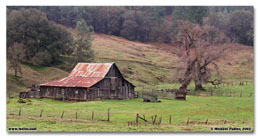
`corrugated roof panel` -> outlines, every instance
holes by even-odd
[[[74,87],[90,87],[92,86],[98,82],[103,79],[108,72],[111,67],[114,63],[78,63],[69,75],[69,76],[62,79],[45,83],[40,85],[41,86],[55,86]]]

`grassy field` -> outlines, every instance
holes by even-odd
[[[64,102],[47,99],[29,99],[32,101],[24,104],[17,103],[17,99],[8,100],[7,121],[7,129],[18,127],[37,128],[36,131],[71,132],[100,132],[104,131],[111,132],[131,132],[136,131],[140,132],[163,131],[168,131],[181,132],[190,131],[215,132],[210,128],[215,127],[228,127],[251,128],[250,132],[252,132],[254,128],[253,123],[253,99],[246,97],[208,97],[208,98],[192,96],[188,96],[187,101],[160,99],[162,103],[144,103],[141,99],[119,100],[109,100],[85,102]],[[135,121],[136,115],[138,113],[142,116],[144,115],[149,122],[147,124],[139,119],[139,126],[128,126],[128,121]],[[151,116],[156,115],[162,118],[162,125],[151,125]],[[107,109],[110,108],[110,122],[107,121]],[[172,115],[172,123],[169,125],[169,116]],[[21,116],[18,116],[19,108],[22,107]],[[43,109],[43,116],[39,117],[41,109]],[[94,120],[91,120],[92,116],[92,112],[94,112]],[[187,121],[188,117],[191,120],[187,126]],[[77,111],[78,119],[75,119],[75,114]],[[61,119],[62,110],[65,116]],[[208,118],[208,122],[206,125],[205,123]],[[234,132],[232,131],[224,131],[227,132]]]
[[[142,99],[138,98],[126,100],[110,100],[82,102],[65,102],[49,99],[27,99],[25,103],[19,103],[17,98],[7,100],[7,132],[9,128],[22,127],[33,128],[37,128],[36,132],[42,131],[51,132],[49,131],[62,132],[68,131],[75,132],[99,132],[103,131],[108,132],[150,132],[154,131],[161,132],[186,132],[190,131],[213,132],[222,132],[224,131],[217,131],[210,129],[215,127],[240,128],[250,128],[250,130],[238,131],[229,130],[224,132],[253,132],[254,126],[254,97],[249,95],[253,87],[253,84],[249,84],[245,86],[238,86],[234,87],[235,92],[245,91],[244,92],[243,96],[238,95],[226,96],[187,96],[187,101],[164,99],[159,99],[162,103],[145,103]],[[139,126],[128,126],[128,121],[135,121],[137,112],[141,116],[145,115],[146,119],[150,122],[146,123],[139,119]],[[157,122],[161,116],[162,117],[162,121],[161,125],[153,125],[151,122],[151,117],[157,114]],[[110,122],[107,121],[107,113],[108,107],[110,110]],[[217,89],[223,91],[230,87],[224,87]],[[172,120],[171,124],[169,124],[169,118],[171,114]],[[39,116],[42,109],[43,109],[42,117]],[[92,120],[92,112],[94,112],[94,120]],[[21,116],[18,115],[21,107]],[[61,116],[64,110],[64,116],[62,119]],[[188,118],[189,120],[188,126],[187,123]],[[206,125],[205,122],[209,119]],[[76,111],[77,113],[77,120],[76,117]]]
[[[220,132],[210,129],[216,127],[247,127],[251,128],[248,132],[254,131],[254,86],[253,82],[254,74],[254,63],[253,48],[236,44],[236,47],[229,50],[226,56],[217,61],[225,83],[236,82],[234,86],[227,86],[216,88],[208,84],[203,86],[208,90],[203,92],[198,92],[194,96],[188,95],[186,101],[164,99],[160,99],[162,103],[144,103],[142,99],[138,98],[127,100],[110,100],[82,102],[65,102],[47,99],[29,99],[24,103],[18,103],[18,92],[27,90],[29,86],[62,78],[68,75],[69,71],[65,71],[66,64],[55,65],[52,67],[44,67],[21,64],[23,73],[22,78],[15,78],[12,70],[7,69],[7,91],[16,98],[7,99],[7,131],[11,132],[8,128],[22,127],[31,128],[37,128],[36,131],[57,132],[63,131],[78,132],[94,132],[98,131],[113,132],[150,132],[154,131],[161,132],[190,132],[194,131],[209,132]],[[178,64],[178,58],[170,52],[177,50],[176,47],[163,44],[132,42],[119,37],[111,36],[100,34],[94,34],[93,47],[95,54],[95,60],[92,62],[116,62],[124,77],[135,85],[137,91],[145,89],[175,89],[179,87],[179,84],[174,84],[174,80],[173,75]],[[137,112],[150,122],[146,123],[140,120],[139,126],[128,126],[128,121],[135,121]],[[151,125],[151,116],[157,115],[158,120],[162,116],[162,125]],[[241,86],[237,85],[239,81],[248,81],[247,85]],[[110,108],[110,122],[107,121],[107,108]],[[213,96],[209,96],[211,88],[214,91]],[[188,88],[193,91],[194,87],[192,83]],[[172,123],[168,124],[170,115],[172,116]],[[41,109],[43,109],[43,116],[39,117]],[[78,115],[78,119],[74,119],[76,111]],[[92,112],[94,112],[94,120],[91,120]],[[21,107],[21,116],[17,115]],[[64,110],[64,116],[61,120],[61,115]],[[226,130],[226,132],[235,132],[232,130]],[[231,91],[232,97],[228,96]],[[186,123],[189,118],[189,124]],[[208,118],[207,125],[205,123]]]

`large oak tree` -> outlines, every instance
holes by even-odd
[[[195,90],[202,90],[204,89],[202,85],[204,83],[217,83],[214,81],[221,81],[221,77],[218,71],[218,67],[216,61],[225,54],[225,51],[231,47],[222,46],[220,45],[228,42],[224,34],[213,27],[208,25],[206,21],[201,25],[190,23],[182,20],[178,20],[178,30],[179,30],[176,43],[177,43],[179,49],[175,53],[180,59],[180,67],[178,67],[178,71],[176,76],[178,80],[181,84],[180,90],[186,91],[187,87],[193,80],[195,84]],[[212,79],[212,71],[216,71],[217,79]]]

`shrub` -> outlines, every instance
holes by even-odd
[[[16,102],[21,103],[26,103],[26,101],[22,99],[20,99]]]

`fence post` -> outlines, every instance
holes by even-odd
[[[213,96],[213,90],[211,88],[211,96]]]
[[[109,107],[108,110],[108,117],[107,121],[110,121],[110,118],[109,115],[110,117],[109,112]]]
[[[208,122],[208,118],[205,123],[206,125]]]
[[[77,118],[77,111],[75,116],[76,116],[75,118],[77,119]]]
[[[92,121],[94,118],[94,112],[92,112]]]
[[[21,114],[21,108],[20,106],[19,113],[19,117]]]
[[[159,126],[160,124],[161,126],[162,118],[161,116],[158,124]]]
[[[154,125],[156,121],[157,116],[156,114],[153,121],[153,125]]]
[[[240,97],[242,97],[242,92],[241,90]]]
[[[64,112],[63,110],[61,117],[62,120],[64,113]]]
[[[170,125],[171,123],[171,116],[170,114],[169,123]]]
[[[189,117],[186,123],[187,126],[189,123]]]
[[[138,126],[138,118],[139,114],[137,112],[136,117],[136,123]]]
[[[42,117],[43,108],[42,110],[41,108],[40,117]]]

